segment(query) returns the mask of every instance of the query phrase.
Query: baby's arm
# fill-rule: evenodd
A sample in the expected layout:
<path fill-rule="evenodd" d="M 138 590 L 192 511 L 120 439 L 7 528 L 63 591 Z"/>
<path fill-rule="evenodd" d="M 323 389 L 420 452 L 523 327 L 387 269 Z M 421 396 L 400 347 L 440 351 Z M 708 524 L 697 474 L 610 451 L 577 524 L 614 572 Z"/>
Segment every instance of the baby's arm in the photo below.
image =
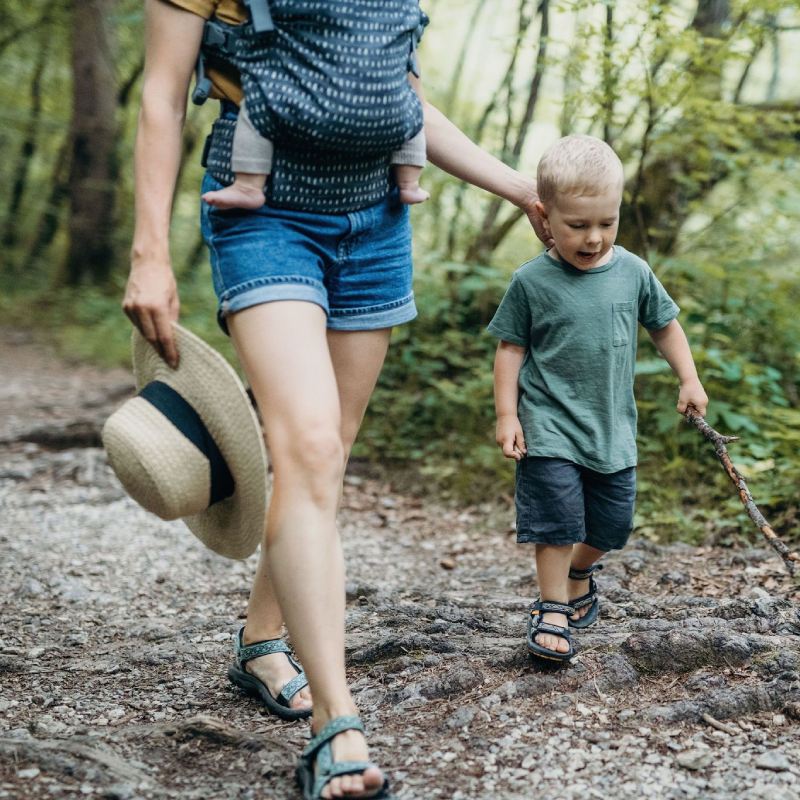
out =
<path fill-rule="evenodd" d="M 684 414 L 688 405 L 693 405 L 701 415 L 705 415 L 708 403 L 708 397 L 699 379 L 687 339 L 681 324 L 675 319 L 661 329 L 647 331 L 659 351 L 668 362 L 680 383 L 679 397 L 677 407 L 677 412 Z"/>
<path fill-rule="evenodd" d="M 496 440 L 506 457 L 519 461 L 527 453 L 522 428 L 517 414 L 519 372 L 526 353 L 526 348 L 504 341 L 500 341 L 497 348 L 494 366 L 494 391 L 497 420 L 496 431 Z"/>

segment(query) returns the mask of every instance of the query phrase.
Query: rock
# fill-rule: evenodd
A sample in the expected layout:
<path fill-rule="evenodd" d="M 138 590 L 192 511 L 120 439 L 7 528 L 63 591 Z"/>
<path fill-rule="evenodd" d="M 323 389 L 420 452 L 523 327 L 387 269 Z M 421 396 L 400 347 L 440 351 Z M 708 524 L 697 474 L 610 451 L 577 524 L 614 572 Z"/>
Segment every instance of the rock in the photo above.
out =
<path fill-rule="evenodd" d="M 479 710 L 477 706 L 462 706 L 457 711 L 449 716 L 445 722 L 448 728 L 464 728 L 472 722 Z"/>
<path fill-rule="evenodd" d="M 714 760 L 713 753 L 707 750 L 689 750 L 677 755 L 676 760 L 679 766 L 689 770 L 699 770 L 704 769 L 712 764 Z"/>
<path fill-rule="evenodd" d="M 768 770 L 776 772 L 788 771 L 791 767 L 791 763 L 787 757 L 782 753 L 773 749 L 765 752 L 759 755 L 754 762 L 754 766 L 759 769 Z"/>
<path fill-rule="evenodd" d="M 22 769 L 17 771 L 17 777 L 27 780 L 35 778 L 40 774 L 40 770 L 34 767 Z"/>
<path fill-rule="evenodd" d="M 659 585 L 676 585 L 674 586 L 686 585 L 690 583 L 690 578 L 688 574 L 684 572 L 675 570 L 662 574 L 658 580 Z"/>

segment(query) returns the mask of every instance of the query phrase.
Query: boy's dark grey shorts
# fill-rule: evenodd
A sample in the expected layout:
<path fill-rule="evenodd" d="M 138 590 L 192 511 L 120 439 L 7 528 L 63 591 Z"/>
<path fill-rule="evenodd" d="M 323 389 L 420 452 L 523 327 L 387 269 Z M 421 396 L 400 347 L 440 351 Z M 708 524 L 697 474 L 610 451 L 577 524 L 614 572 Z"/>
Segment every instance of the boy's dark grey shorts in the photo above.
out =
<path fill-rule="evenodd" d="M 609 474 L 600 473 L 564 459 L 532 456 L 524 458 L 517 463 L 516 482 L 517 542 L 566 545 L 582 542 L 603 551 L 624 548 L 632 529 L 636 489 L 636 472 L 634 466 Z"/>

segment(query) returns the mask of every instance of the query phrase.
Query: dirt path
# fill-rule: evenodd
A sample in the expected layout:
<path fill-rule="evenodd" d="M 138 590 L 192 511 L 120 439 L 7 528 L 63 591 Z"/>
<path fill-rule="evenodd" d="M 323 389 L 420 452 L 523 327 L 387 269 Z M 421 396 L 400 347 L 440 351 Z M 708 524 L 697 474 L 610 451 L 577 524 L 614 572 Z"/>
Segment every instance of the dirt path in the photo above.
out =
<path fill-rule="evenodd" d="M 391 772 L 397 800 L 565 798 L 800 798 L 800 626 L 798 586 L 784 576 L 779 560 L 767 550 L 660 547 L 640 540 L 609 562 L 601 577 L 602 623 L 578 636 L 579 655 L 568 669 L 542 669 L 527 658 L 523 642 L 526 606 L 535 591 L 528 552 L 514 545 L 510 509 L 487 505 L 453 508 L 400 495 L 376 480 L 349 475 L 340 522 L 348 560 L 348 667 L 368 729 L 374 757 Z M 100 423 L 131 387 L 127 374 L 66 365 L 20 336 L 0 331 L 0 768 L 0 798 L 297 798 L 291 773 L 308 728 L 276 721 L 231 687 L 224 677 L 255 561 L 228 562 L 205 551 L 181 525 L 164 523 L 138 509 L 121 491 L 96 443 Z"/>

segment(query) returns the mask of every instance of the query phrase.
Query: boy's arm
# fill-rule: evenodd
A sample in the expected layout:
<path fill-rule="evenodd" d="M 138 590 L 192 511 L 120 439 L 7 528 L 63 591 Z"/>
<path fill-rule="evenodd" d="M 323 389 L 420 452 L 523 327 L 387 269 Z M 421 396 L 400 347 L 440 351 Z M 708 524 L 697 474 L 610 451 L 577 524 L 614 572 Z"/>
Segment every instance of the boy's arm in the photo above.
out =
<path fill-rule="evenodd" d="M 706 414 L 708 398 L 699 379 L 686 336 L 678 320 L 674 319 L 663 328 L 654 330 L 648 330 L 649 335 L 659 351 L 668 362 L 680 383 L 679 397 L 677 407 L 679 413 L 684 414 L 688 405 L 693 405 L 702 417 Z"/>
<path fill-rule="evenodd" d="M 527 452 L 522 429 L 517 413 L 519 372 L 526 353 L 526 348 L 504 341 L 500 341 L 497 348 L 494 366 L 494 394 L 497 419 L 496 432 L 496 440 L 506 457 L 519 461 Z"/>

